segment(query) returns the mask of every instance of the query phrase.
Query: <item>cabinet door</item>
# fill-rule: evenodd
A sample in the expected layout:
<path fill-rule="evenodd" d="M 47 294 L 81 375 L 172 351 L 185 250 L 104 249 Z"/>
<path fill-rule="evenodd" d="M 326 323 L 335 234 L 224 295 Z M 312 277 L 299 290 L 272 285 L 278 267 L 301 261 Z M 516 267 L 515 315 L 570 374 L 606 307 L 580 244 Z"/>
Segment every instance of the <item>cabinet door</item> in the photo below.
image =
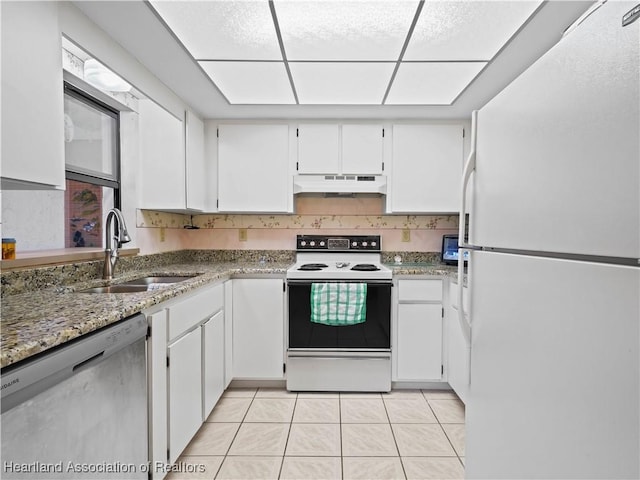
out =
<path fill-rule="evenodd" d="M 398 304 L 397 346 L 397 380 L 440 380 L 442 375 L 442 308 L 440 304 Z"/>
<path fill-rule="evenodd" d="M 380 125 L 342 125 L 342 164 L 341 173 L 346 174 L 368 175 L 383 174 L 383 127 Z"/>
<path fill-rule="evenodd" d="M 225 339 L 225 383 L 224 387 L 227 388 L 233 379 L 233 280 L 229 280 L 224 283 L 224 307 Z"/>
<path fill-rule="evenodd" d="M 167 425 L 168 404 L 167 385 L 167 319 L 166 310 L 162 309 L 158 312 L 146 315 L 151 329 L 151 336 L 147 343 L 149 387 L 149 416 L 150 460 L 152 462 L 167 463 L 168 432 Z M 162 478 L 162 474 L 154 469 L 153 474 L 154 479 Z"/>
<path fill-rule="evenodd" d="M 205 161 L 204 148 L 205 144 L 204 135 L 204 123 L 190 111 L 186 111 L 185 134 L 186 180 L 186 208 L 201 211 L 206 209 L 206 190 L 207 170 Z"/>
<path fill-rule="evenodd" d="M 202 353 L 203 375 L 202 381 L 203 389 L 203 412 L 202 421 L 205 421 L 213 409 L 216 403 L 221 396 L 225 388 L 224 381 L 224 363 L 225 355 L 224 344 L 225 340 L 224 323 L 224 312 L 220 311 L 202 325 Z"/>
<path fill-rule="evenodd" d="M 206 203 L 205 210 L 208 212 L 216 212 L 218 209 L 217 200 L 218 202 L 218 127 L 217 123 L 211 120 L 206 120 L 204 126 L 204 151 L 206 168 L 205 172 L 206 178 L 204 179 L 206 187 L 206 193 L 205 197 Z"/>
<path fill-rule="evenodd" d="M 168 346 L 169 368 L 169 463 L 174 463 L 199 428 L 202 422 L 202 367 L 201 344 L 201 329 L 197 328 L 192 331 L 172 344 Z"/>
<path fill-rule="evenodd" d="M 150 100 L 139 100 L 140 168 L 141 197 L 140 202 L 141 208 L 173 209 L 184 210 L 186 206 L 185 185 L 185 167 L 183 122 Z"/>
<path fill-rule="evenodd" d="M 392 212 L 458 212 L 463 160 L 463 128 L 458 125 L 393 125 L 393 164 L 390 206 Z"/>
<path fill-rule="evenodd" d="M 302 124 L 298 126 L 298 164 L 297 173 L 302 174 L 336 174 L 340 173 L 340 158 L 339 125 L 335 124 Z"/>
<path fill-rule="evenodd" d="M 286 212 L 292 209 L 292 183 L 289 171 L 289 162 L 288 125 L 220 125 L 218 143 L 218 178 L 219 212 Z"/>
<path fill-rule="evenodd" d="M 2 93 L 1 112 L 1 171 L 3 188 L 30 188 L 24 182 L 32 183 L 34 188 L 42 187 L 60 189 L 65 189 L 63 79 L 61 47 L 61 36 L 58 23 L 58 2 L 0 2 L 1 16 L 1 89 Z"/>
<path fill-rule="evenodd" d="M 283 379 L 284 345 L 284 303 L 283 280 L 279 279 L 233 279 L 233 313 L 234 317 L 233 334 L 233 369 L 235 378 L 256 379 Z"/>

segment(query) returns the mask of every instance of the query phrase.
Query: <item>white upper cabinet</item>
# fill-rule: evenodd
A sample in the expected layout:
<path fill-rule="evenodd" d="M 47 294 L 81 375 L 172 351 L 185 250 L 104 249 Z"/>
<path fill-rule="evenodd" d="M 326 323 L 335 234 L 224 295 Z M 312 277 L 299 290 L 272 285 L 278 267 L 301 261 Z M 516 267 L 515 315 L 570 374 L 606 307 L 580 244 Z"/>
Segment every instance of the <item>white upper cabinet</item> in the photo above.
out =
<path fill-rule="evenodd" d="M 350 124 L 346 125 L 332 124 L 299 124 L 298 129 L 298 151 L 297 174 L 343 174 L 366 175 L 381 174 L 383 170 L 383 129 L 382 125 L 360 124 Z"/>
<path fill-rule="evenodd" d="M 289 126 L 281 124 L 241 125 L 219 125 L 218 130 L 218 211 L 223 212 L 293 212 L 293 190 L 289 165 Z"/>
<path fill-rule="evenodd" d="M 383 174 L 383 127 L 380 125 L 350 125 L 342 125 L 342 164 L 341 173 L 346 174 L 366 175 Z"/>
<path fill-rule="evenodd" d="M 393 156 L 392 160 L 391 189 L 388 200 L 389 213 L 413 212 L 418 213 L 445 213 L 458 212 L 463 161 L 463 127 L 459 125 L 393 125 Z"/>
<path fill-rule="evenodd" d="M 63 78 L 61 47 L 61 35 L 58 23 L 58 2 L 0 2 L 1 15 L 1 89 L 2 93 L 1 112 L 2 121 L 1 132 L 1 171 L 3 188 L 42 188 L 65 189 Z"/>
<path fill-rule="evenodd" d="M 186 181 L 186 208 L 192 210 L 198 210 L 203 211 L 207 209 L 207 175 L 208 171 L 205 156 L 205 136 L 204 123 L 188 109 L 186 113 L 185 134 Z"/>
<path fill-rule="evenodd" d="M 302 174 L 335 174 L 340 173 L 340 150 L 339 125 L 335 124 L 300 124 L 297 129 L 298 143 L 298 154 L 297 173 Z"/>
<path fill-rule="evenodd" d="M 146 99 L 139 102 L 140 161 L 141 169 L 141 197 L 140 208 L 164 210 L 189 211 L 209 211 L 208 186 L 212 180 L 209 176 L 209 170 L 205 153 L 205 129 L 203 121 L 187 109 L 184 122 L 150 100 Z"/>
<path fill-rule="evenodd" d="M 141 189 L 140 208 L 153 209 L 182 210 L 186 209 L 185 156 L 183 122 L 150 100 L 139 100 L 140 163 L 141 169 L 140 181 Z"/>

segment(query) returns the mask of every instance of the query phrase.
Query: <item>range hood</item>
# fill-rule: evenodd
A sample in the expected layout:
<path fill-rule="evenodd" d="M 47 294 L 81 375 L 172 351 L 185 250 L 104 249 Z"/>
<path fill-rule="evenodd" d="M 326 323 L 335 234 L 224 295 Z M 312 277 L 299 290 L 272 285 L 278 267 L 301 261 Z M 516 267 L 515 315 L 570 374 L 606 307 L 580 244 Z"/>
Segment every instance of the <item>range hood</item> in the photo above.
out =
<path fill-rule="evenodd" d="M 386 194 L 387 188 L 387 178 L 383 175 L 296 175 L 294 178 L 293 194 L 306 193 L 323 193 L 344 194 L 361 193 Z"/>

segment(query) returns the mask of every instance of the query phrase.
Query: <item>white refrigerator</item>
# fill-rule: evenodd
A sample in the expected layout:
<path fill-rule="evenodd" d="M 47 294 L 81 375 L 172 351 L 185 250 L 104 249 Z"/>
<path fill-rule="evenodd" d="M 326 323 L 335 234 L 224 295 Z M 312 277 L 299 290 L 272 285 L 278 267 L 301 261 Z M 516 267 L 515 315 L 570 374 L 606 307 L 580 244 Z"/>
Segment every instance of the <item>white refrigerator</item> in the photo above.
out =
<path fill-rule="evenodd" d="M 640 357 L 640 132 L 640 21 L 622 27 L 622 17 L 638 3 L 609 0 L 592 14 L 475 115 L 472 149 L 465 172 L 466 190 L 460 222 L 463 226 L 467 205 L 471 205 L 467 245 L 470 256 L 468 269 L 469 307 L 459 318 L 470 339 L 469 391 L 466 403 L 466 478 L 507 479 L 588 479 L 640 478 Z"/>

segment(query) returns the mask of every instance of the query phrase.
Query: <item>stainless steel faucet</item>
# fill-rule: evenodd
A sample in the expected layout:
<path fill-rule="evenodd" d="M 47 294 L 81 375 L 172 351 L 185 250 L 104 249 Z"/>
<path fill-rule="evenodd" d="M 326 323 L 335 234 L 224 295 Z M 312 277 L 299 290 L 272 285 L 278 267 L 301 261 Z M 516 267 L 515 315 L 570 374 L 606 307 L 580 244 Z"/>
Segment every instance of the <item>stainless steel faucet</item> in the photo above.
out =
<path fill-rule="evenodd" d="M 118 259 L 118 248 L 124 243 L 130 242 L 131 239 L 128 233 L 124 219 L 119 209 L 113 207 L 107 214 L 105 222 L 105 256 L 103 270 L 103 279 L 108 280 L 112 279 L 116 263 Z M 115 218 L 115 225 L 112 224 Z"/>

